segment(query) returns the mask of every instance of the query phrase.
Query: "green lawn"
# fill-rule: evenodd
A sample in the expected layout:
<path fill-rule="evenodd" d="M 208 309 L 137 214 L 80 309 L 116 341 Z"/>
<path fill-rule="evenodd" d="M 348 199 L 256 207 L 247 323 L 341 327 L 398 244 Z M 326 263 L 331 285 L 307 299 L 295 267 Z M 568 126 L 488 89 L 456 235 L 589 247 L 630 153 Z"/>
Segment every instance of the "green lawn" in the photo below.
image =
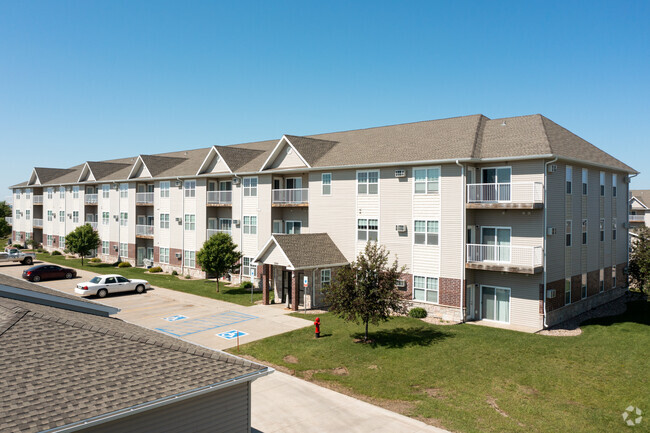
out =
<path fill-rule="evenodd" d="M 251 289 L 242 289 L 238 287 L 228 287 L 219 282 L 220 292 L 216 293 L 216 285 L 214 281 L 206 280 L 189 280 L 168 274 L 158 273 L 148 273 L 142 268 L 119 268 L 106 263 L 92 264 L 86 258 L 82 267 L 80 259 L 67 259 L 62 255 L 37 254 L 37 259 L 77 269 L 81 269 L 101 274 L 117 273 L 128 278 L 146 279 L 151 285 L 193 294 L 219 300 L 235 303 L 244 306 L 251 306 Z M 253 303 L 262 299 L 262 295 L 259 291 L 253 293 Z"/>
<path fill-rule="evenodd" d="M 298 330 L 245 345 L 240 348 L 242 354 L 294 370 L 297 376 L 321 382 L 329 382 L 351 394 L 369 397 L 374 402 L 455 432 L 583 432 L 650 431 L 650 302 L 638 301 L 629 305 L 628 312 L 620 316 L 593 321 L 583 327 L 583 335 L 576 337 L 551 337 L 472 325 L 434 326 L 412 318 L 395 318 L 379 327 L 371 327 L 372 344 L 353 343 L 354 339 L 362 336 L 362 326 L 346 323 L 330 314 L 322 314 L 321 340 L 313 339 L 313 327 Z M 622 413 L 631 404 L 645 411 L 642 423 L 631 430 L 623 422 Z M 296 363 L 285 360 L 288 354 L 298 359 Z M 348 374 L 341 374 L 340 366 L 348 370 Z M 311 320 L 315 317 L 295 314 Z"/>

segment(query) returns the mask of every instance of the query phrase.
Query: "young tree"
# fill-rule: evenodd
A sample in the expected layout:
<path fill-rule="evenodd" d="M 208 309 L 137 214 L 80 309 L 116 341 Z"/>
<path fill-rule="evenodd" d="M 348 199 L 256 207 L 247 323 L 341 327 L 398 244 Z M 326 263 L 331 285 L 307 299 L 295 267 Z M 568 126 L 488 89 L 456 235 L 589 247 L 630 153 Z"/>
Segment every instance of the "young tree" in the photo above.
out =
<path fill-rule="evenodd" d="M 12 210 L 10 206 L 4 201 L 0 201 L 0 237 L 5 237 L 11 234 L 11 229 L 8 223 L 6 222 L 5 217 L 12 217 Z"/>
<path fill-rule="evenodd" d="M 196 257 L 197 262 L 205 272 L 217 275 L 217 286 L 216 291 L 219 292 L 219 279 L 227 272 L 231 271 L 242 257 L 242 252 L 236 251 L 237 246 L 233 241 L 231 236 L 226 233 L 217 233 L 209 238 L 203 245 L 200 251 L 197 252 Z"/>
<path fill-rule="evenodd" d="M 84 257 L 88 255 L 92 250 L 98 248 L 101 242 L 99 235 L 92 227 L 90 224 L 79 226 L 65 237 L 66 248 L 71 252 L 80 255 L 82 267 Z"/>
<path fill-rule="evenodd" d="M 648 289 L 648 285 L 650 282 L 650 228 L 644 227 L 635 232 L 638 237 L 634 237 L 632 241 L 632 251 L 630 255 L 630 265 L 629 263 L 630 276 L 632 280 L 642 292 Z"/>
<path fill-rule="evenodd" d="M 368 341 L 368 328 L 369 322 L 376 326 L 381 321 L 387 321 L 391 314 L 403 314 L 407 310 L 405 300 L 396 288 L 396 282 L 407 267 L 400 268 L 396 260 L 388 268 L 388 253 L 384 246 L 379 246 L 374 242 L 368 242 L 363 253 L 359 254 L 356 261 L 350 265 L 340 269 L 331 285 L 324 290 L 326 302 L 330 305 L 330 311 L 347 321 L 362 322 L 365 327 L 364 341 Z"/>

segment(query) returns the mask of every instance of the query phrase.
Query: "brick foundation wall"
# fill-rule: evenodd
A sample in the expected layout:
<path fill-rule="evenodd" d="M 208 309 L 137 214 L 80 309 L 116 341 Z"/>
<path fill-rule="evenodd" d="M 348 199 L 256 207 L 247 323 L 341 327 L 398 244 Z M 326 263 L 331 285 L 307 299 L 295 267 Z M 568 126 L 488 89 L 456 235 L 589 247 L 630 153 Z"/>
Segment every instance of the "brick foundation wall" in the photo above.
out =
<path fill-rule="evenodd" d="M 611 266 L 609 267 L 604 268 L 604 275 L 605 291 L 611 290 L 613 289 L 612 284 Z"/>
<path fill-rule="evenodd" d="M 565 279 L 561 280 L 558 280 L 551 283 L 547 283 L 547 289 L 549 290 L 554 289 L 556 292 L 556 296 L 553 298 L 547 298 L 547 311 L 551 311 L 560 308 L 564 306 L 565 296 Z M 539 313 L 543 314 L 543 306 Z M 543 292 L 541 294 L 543 301 Z M 541 285 L 542 289 L 543 290 L 543 285 Z"/>
<path fill-rule="evenodd" d="M 406 281 L 406 288 L 398 288 L 399 293 L 401 294 L 404 299 L 411 300 L 413 296 L 413 276 L 412 274 L 404 273 L 400 278 Z"/>
<path fill-rule="evenodd" d="M 599 284 L 600 278 L 600 274 L 599 270 L 594 270 L 596 271 L 591 271 L 587 273 L 587 297 L 592 296 L 598 294 L 600 290 Z"/>
<path fill-rule="evenodd" d="M 128 253 L 128 258 L 131 259 L 135 259 L 136 257 L 136 247 L 135 243 L 130 243 L 126 244 L 129 246 L 127 247 Z"/>
<path fill-rule="evenodd" d="M 581 298 L 581 292 L 582 276 L 580 275 L 575 275 L 571 277 L 571 303 L 579 302 L 578 301 L 582 299 Z"/>
<path fill-rule="evenodd" d="M 627 279 L 625 274 L 623 270 L 626 265 L 627 267 L 627 263 L 621 263 L 623 264 L 618 264 L 616 267 L 616 282 L 617 288 L 622 287 L 626 287 L 627 285 Z"/>
<path fill-rule="evenodd" d="M 443 278 L 439 278 L 439 297 L 438 302 L 443 305 L 455 307 L 460 307 L 461 280 L 457 279 Z"/>
<path fill-rule="evenodd" d="M 160 259 L 160 249 L 158 246 L 154 246 L 153 257 L 153 261 L 156 263 L 158 263 Z"/>

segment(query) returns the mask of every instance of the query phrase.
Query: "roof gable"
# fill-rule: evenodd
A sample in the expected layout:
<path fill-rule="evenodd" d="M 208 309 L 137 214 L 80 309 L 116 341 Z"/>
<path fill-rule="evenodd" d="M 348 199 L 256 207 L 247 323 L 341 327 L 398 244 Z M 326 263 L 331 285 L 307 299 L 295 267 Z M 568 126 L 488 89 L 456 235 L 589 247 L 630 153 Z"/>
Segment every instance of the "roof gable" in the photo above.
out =
<path fill-rule="evenodd" d="M 296 137 L 284 135 L 278 142 L 275 147 L 262 166 L 260 171 L 276 168 L 311 168 L 311 166 L 294 146 L 288 137 Z"/>
<path fill-rule="evenodd" d="M 317 233 L 313 234 L 302 234 L 290 235 L 274 234 L 271 238 L 255 257 L 253 261 L 263 263 L 267 260 L 274 264 L 273 260 L 282 257 L 286 258 L 286 262 L 281 264 L 292 270 L 308 269 L 320 267 L 337 266 L 341 266 L 349 263 L 348 261 L 331 239 L 327 233 Z M 281 249 L 281 255 L 274 250 L 277 248 Z"/>
<path fill-rule="evenodd" d="M 141 154 L 134 163 L 128 176 L 128 179 L 141 178 L 151 178 L 152 176 L 143 160 Z"/>
<path fill-rule="evenodd" d="M 77 182 L 96 181 L 96 180 L 88 163 L 89 162 L 86 162 L 83 167 Z"/>
<path fill-rule="evenodd" d="M 632 196 L 630 200 L 630 206 L 631 208 L 635 208 L 648 209 L 648 208 L 640 199 L 635 196 Z M 634 203 L 638 204 L 638 206 L 635 206 Z"/>
<path fill-rule="evenodd" d="M 42 185 L 47 184 L 56 179 L 62 177 L 75 171 L 73 168 L 69 169 L 50 168 L 40 167 L 34 167 L 31 178 L 27 185 Z"/>
<path fill-rule="evenodd" d="M 213 173 L 232 173 L 232 171 L 228 165 L 215 146 L 213 146 L 209 151 L 199 169 L 196 174 L 198 175 L 202 174 Z"/>

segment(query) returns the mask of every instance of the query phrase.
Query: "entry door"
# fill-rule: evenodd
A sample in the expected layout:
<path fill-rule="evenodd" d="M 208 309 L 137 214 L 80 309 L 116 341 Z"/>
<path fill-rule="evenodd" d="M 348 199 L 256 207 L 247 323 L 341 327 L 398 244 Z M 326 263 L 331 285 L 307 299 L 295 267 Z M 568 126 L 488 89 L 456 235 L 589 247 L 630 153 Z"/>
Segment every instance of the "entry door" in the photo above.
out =
<path fill-rule="evenodd" d="M 482 319 L 495 321 L 509 323 L 510 301 L 510 290 L 506 288 L 500 288 L 485 286 L 481 286 L 481 307 Z"/>
<path fill-rule="evenodd" d="M 153 261 L 154 254 L 154 250 L 153 247 L 147 247 L 146 256 L 147 259 Z"/>
<path fill-rule="evenodd" d="M 86 189 L 86 194 L 94 194 L 95 192 L 94 193 L 94 188 L 90 186 L 87 186 Z"/>
<path fill-rule="evenodd" d="M 146 185 L 142 184 L 138 184 L 138 187 L 137 192 L 142 193 L 146 192 Z"/>
<path fill-rule="evenodd" d="M 208 182 L 208 191 L 212 192 L 215 191 L 216 191 L 216 182 L 212 181 Z"/>
<path fill-rule="evenodd" d="M 483 260 L 487 261 L 506 262 L 510 262 L 511 246 L 510 248 L 511 228 L 481 227 L 481 238 L 482 250 Z"/>
<path fill-rule="evenodd" d="M 229 181 L 223 181 L 219 182 L 219 190 L 222 191 L 231 191 L 232 189 L 232 183 Z"/>
<path fill-rule="evenodd" d="M 137 250 L 136 258 L 136 262 L 137 266 L 141 266 L 143 265 L 143 261 L 146 257 L 146 248 L 144 247 L 138 247 Z"/>
<path fill-rule="evenodd" d="M 146 225 L 146 216 L 140 215 L 138 216 L 137 217 L 137 225 Z"/>
<path fill-rule="evenodd" d="M 154 184 L 148 184 L 147 187 L 147 192 L 153 193 L 154 191 Z"/>
<path fill-rule="evenodd" d="M 218 219 L 216 218 L 208 218 L 208 229 L 211 230 L 217 230 L 218 228 Z"/>
<path fill-rule="evenodd" d="M 281 302 L 290 305 L 291 303 L 291 272 L 282 270 L 282 291 Z"/>

